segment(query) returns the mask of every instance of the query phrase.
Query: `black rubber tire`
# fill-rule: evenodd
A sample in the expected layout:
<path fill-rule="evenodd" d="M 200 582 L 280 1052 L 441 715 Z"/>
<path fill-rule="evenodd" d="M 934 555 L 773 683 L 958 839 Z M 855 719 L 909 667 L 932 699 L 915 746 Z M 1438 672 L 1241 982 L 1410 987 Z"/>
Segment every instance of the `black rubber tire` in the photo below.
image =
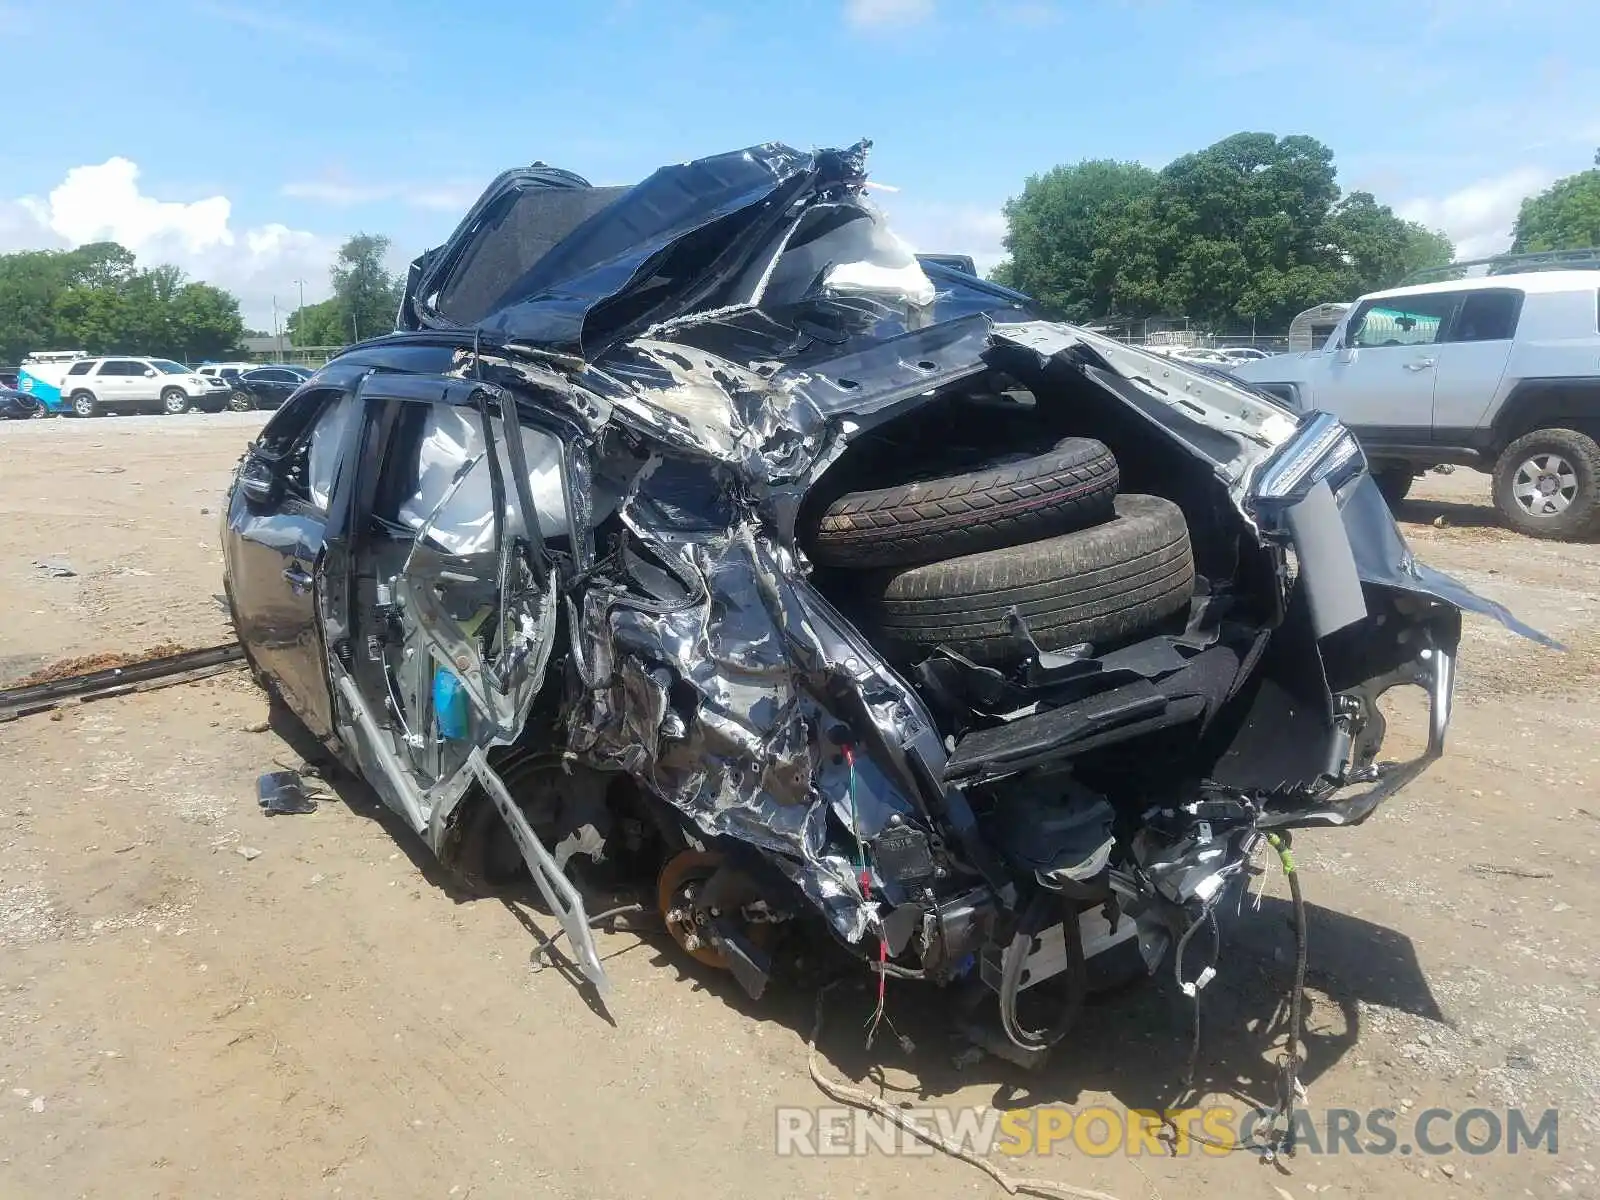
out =
<path fill-rule="evenodd" d="M 185 415 L 192 404 L 192 400 L 182 389 L 174 387 L 165 389 L 160 394 L 161 411 L 164 415 L 173 416 Z"/>
<path fill-rule="evenodd" d="M 99 415 L 100 411 L 96 399 L 90 392 L 81 391 L 72 394 L 70 398 L 71 410 L 77 417 L 86 418 Z"/>
<path fill-rule="evenodd" d="M 1416 477 L 1412 469 L 1406 466 L 1383 467 L 1373 473 L 1375 483 L 1391 509 L 1397 508 L 1407 497 Z"/>
<path fill-rule="evenodd" d="M 1494 467 L 1492 487 L 1495 506 L 1512 529 L 1529 536 L 1555 540 L 1579 540 L 1593 536 L 1600 528 L 1600 444 L 1586 434 L 1567 428 L 1550 428 L 1531 432 L 1515 440 L 1501 453 Z M 1563 512 L 1549 516 L 1536 516 L 1519 504 L 1512 492 L 1516 474 L 1521 464 L 1542 453 L 1553 453 L 1561 456 L 1572 466 L 1577 485 L 1575 494 Z"/>
<path fill-rule="evenodd" d="M 1117 461 L 1103 443 L 1087 438 L 1068 438 L 1046 454 L 944 478 L 846 494 L 827 506 L 806 544 L 807 553 L 820 565 L 847 568 L 898 567 L 930 562 L 1033 541 L 1081 529 L 1110 518 L 1119 480 Z"/>
<path fill-rule="evenodd" d="M 1186 606 L 1193 594 L 1195 571 L 1187 527 L 1180 508 L 1163 498 L 1128 494 L 1115 499 L 1115 519 L 1094 527 L 1028 544 L 969 555 L 891 574 L 876 599 L 876 626 L 891 656 L 910 660 L 939 645 L 982 664 L 1017 662 L 1027 653 L 1026 644 L 1011 631 L 1006 614 L 1015 607 L 1042 649 L 1058 649 L 1085 641 L 1100 649 L 1128 640 Z"/>

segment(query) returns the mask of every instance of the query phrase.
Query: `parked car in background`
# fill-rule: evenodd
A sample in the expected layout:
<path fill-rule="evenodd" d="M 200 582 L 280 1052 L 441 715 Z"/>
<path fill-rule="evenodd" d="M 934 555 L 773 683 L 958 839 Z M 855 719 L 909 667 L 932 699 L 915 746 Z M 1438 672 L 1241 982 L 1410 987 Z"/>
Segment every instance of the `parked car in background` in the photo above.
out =
<path fill-rule="evenodd" d="M 1238 363 L 1258 361 L 1272 356 L 1269 352 L 1253 347 L 1230 346 L 1217 348 L 1217 352 L 1231 362 Z"/>
<path fill-rule="evenodd" d="M 231 380 L 231 392 L 228 407 L 236 411 L 279 408 L 314 372 L 304 366 L 270 365 L 255 368 L 242 372 Z"/>
<path fill-rule="evenodd" d="M 1386 496 L 1395 504 L 1404 498 L 1416 474 L 1441 464 L 1466 464 L 1492 473 L 1493 501 L 1510 527 L 1536 537 L 1576 539 L 1600 530 L 1600 273 L 1568 270 L 1484 276 L 1397 288 L 1364 296 L 1344 315 L 1322 349 L 1240 365 L 1233 373 L 1305 411 L 1319 409 L 1336 415 L 1356 433 Z"/>
<path fill-rule="evenodd" d="M 20 379 L 19 372 L 8 370 L 0 370 L 0 388 L 4 388 L 12 390 L 19 390 L 19 385 Z"/>
<path fill-rule="evenodd" d="M 195 406 L 209 412 L 219 412 L 227 406 L 230 390 L 222 379 L 200 375 L 187 366 L 167 359 L 126 356 L 82 358 L 71 362 L 63 375 L 57 398 L 44 401 L 52 411 L 68 411 L 83 418 L 110 412 L 160 412 L 178 416 Z"/>
<path fill-rule="evenodd" d="M 263 364 L 253 362 L 243 361 L 239 362 L 211 363 L 204 364 L 196 368 L 196 373 L 203 376 L 220 378 L 230 385 L 243 372 L 255 369 Z"/>
<path fill-rule="evenodd" d="M 0 419 L 8 420 L 19 419 L 30 419 L 46 415 L 41 403 L 30 394 L 11 387 L 0 387 Z"/>

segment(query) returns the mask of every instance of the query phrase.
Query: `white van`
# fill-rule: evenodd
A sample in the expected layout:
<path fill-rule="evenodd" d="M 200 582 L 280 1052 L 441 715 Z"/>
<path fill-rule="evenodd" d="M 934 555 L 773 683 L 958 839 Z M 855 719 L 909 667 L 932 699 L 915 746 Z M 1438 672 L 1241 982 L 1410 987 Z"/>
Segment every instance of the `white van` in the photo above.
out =
<path fill-rule="evenodd" d="M 72 364 L 87 357 L 87 352 L 80 350 L 30 352 L 23 360 L 18 369 L 18 389 L 35 397 L 50 415 L 66 411 L 67 405 L 62 396 L 62 385 Z"/>

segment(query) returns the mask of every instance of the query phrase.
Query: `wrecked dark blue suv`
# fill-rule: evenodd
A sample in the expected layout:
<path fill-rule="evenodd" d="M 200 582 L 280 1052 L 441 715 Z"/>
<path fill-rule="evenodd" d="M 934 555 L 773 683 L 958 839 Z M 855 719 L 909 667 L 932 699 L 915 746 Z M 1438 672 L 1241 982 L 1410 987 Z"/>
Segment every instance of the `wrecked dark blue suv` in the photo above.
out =
<path fill-rule="evenodd" d="M 1332 417 L 1297 414 L 1244 385 L 1046 318 L 1023 296 L 907 250 L 864 198 L 866 146 L 813 153 L 766 145 L 661 170 L 636 187 L 605 189 L 545 166 L 509 172 L 494 183 L 446 244 L 413 264 L 396 333 L 349 349 L 296 392 L 241 461 L 225 515 L 226 584 L 255 671 L 451 866 L 491 887 L 530 870 L 596 986 L 605 986 L 580 885 L 611 872 L 644 880 L 679 946 L 757 993 L 805 946 L 833 945 L 877 973 L 989 990 L 1007 1038 L 1032 1052 L 1060 1037 L 1088 985 L 1152 969 L 1177 939 L 1233 897 L 1260 840 L 1298 826 L 1357 824 L 1443 750 L 1463 608 L 1513 618 L 1412 559 L 1349 434 Z M 1384 762 L 1378 696 L 1401 683 L 1424 691 L 1432 721 L 1415 762 Z"/>

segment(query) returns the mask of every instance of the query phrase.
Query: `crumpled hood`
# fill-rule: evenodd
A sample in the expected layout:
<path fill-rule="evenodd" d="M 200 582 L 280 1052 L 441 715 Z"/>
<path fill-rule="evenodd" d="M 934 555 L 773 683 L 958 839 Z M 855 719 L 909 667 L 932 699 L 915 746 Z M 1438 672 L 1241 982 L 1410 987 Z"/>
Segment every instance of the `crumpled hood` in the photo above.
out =
<path fill-rule="evenodd" d="M 488 339 L 590 358 L 648 326 L 699 308 L 714 308 L 738 298 L 722 294 L 754 257 L 782 236 L 796 204 L 862 183 L 868 142 L 843 150 L 799 151 L 776 142 L 663 168 L 630 189 L 595 189 L 579 176 L 542 167 L 507 173 L 494 183 L 445 245 L 414 262 L 401 308 L 400 327 L 406 329 L 472 328 Z"/>

